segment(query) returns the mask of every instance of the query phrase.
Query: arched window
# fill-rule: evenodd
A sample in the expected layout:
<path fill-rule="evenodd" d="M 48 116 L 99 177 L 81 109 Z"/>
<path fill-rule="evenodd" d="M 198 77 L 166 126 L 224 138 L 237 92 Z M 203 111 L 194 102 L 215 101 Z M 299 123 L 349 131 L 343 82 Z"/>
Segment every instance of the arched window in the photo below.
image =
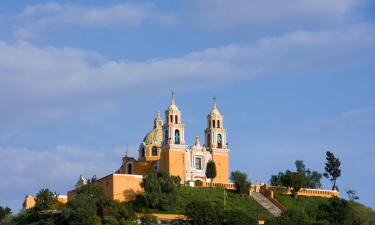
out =
<path fill-rule="evenodd" d="M 133 164 L 129 163 L 127 165 L 127 172 L 126 170 L 127 174 L 132 174 L 132 165 Z"/>
<path fill-rule="evenodd" d="M 211 136 L 209 133 L 207 136 L 207 142 L 206 142 L 208 147 L 211 147 Z"/>
<path fill-rule="evenodd" d="M 220 128 L 220 120 L 217 120 L 217 127 Z"/>
<path fill-rule="evenodd" d="M 146 156 L 145 148 L 143 147 L 141 151 L 141 156 L 144 157 Z"/>
<path fill-rule="evenodd" d="M 180 133 L 178 129 L 176 129 L 175 132 L 175 144 L 180 144 Z"/>
<path fill-rule="evenodd" d="M 173 123 L 173 116 L 171 114 L 170 119 L 170 123 Z"/>
<path fill-rule="evenodd" d="M 200 157 L 196 157 L 195 160 L 195 169 L 200 170 L 202 170 L 202 158 Z"/>
<path fill-rule="evenodd" d="M 175 119 L 175 123 L 178 123 L 178 116 L 176 114 Z"/>
<path fill-rule="evenodd" d="M 213 120 L 213 128 L 215 128 L 215 120 Z"/>
<path fill-rule="evenodd" d="M 166 145 L 167 144 L 169 143 L 169 139 L 168 130 L 165 130 L 165 132 L 164 136 L 165 140 L 164 139 Z"/>
<path fill-rule="evenodd" d="M 158 151 L 156 146 L 153 146 L 152 149 L 152 156 L 157 156 L 158 155 Z"/>
<path fill-rule="evenodd" d="M 221 134 L 217 134 L 217 144 L 218 148 L 222 148 L 222 135 Z"/>

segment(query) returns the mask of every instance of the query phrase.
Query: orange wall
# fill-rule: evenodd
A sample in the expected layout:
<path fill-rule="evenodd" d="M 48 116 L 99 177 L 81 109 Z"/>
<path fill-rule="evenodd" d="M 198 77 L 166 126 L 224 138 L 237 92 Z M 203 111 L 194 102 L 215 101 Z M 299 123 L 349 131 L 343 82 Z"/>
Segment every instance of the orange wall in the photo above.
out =
<path fill-rule="evenodd" d="M 214 178 L 213 182 L 218 183 L 228 183 L 229 171 L 229 158 L 228 154 L 225 154 L 213 152 L 212 158 L 216 165 L 217 174 L 216 178 Z"/>
<path fill-rule="evenodd" d="M 165 163 L 164 168 L 161 169 L 168 171 L 170 174 L 171 175 L 176 176 L 180 176 L 180 178 L 184 180 L 184 168 L 185 162 L 184 158 L 185 154 L 185 151 L 171 149 L 165 152 L 166 158 L 167 159 L 163 158 L 164 161 L 165 159 Z"/>
<path fill-rule="evenodd" d="M 125 201 L 134 200 L 137 194 L 143 193 L 143 190 L 140 185 L 141 182 L 143 177 L 139 175 L 116 174 L 113 174 L 113 194 L 112 198 L 119 201 Z"/>
<path fill-rule="evenodd" d="M 35 205 L 35 197 L 29 195 L 27 196 L 26 196 L 23 204 L 23 208 L 25 209 L 29 209 L 34 207 Z M 58 200 L 56 204 L 51 208 L 55 209 L 59 209 L 63 207 L 67 202 L 67 197 L 65 196 L 61 196 L 61 195 L 56 199 Z"/>

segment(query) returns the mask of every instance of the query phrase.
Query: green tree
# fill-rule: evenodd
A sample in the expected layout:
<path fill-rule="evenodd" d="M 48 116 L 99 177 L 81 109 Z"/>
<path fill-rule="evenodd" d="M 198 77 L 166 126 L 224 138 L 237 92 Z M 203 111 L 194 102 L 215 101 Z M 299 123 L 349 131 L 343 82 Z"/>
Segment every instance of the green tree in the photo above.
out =
<path fill-rule="evenodd" d="M 325 171 L 326 171 L 323 175 L 332 182 L 332 190 L 339 190 L 337 185 L 336 184 L 337 178 L 341 176 L 341 171 L 340 167 L 341 165 L 341 161 L 337 158 L 336 158 L 332 152 L 328 151 L 326 153 L 326 158 L 327 162 L 325 164 Z"/>
<path fill-rule="evenodd" d="M 8 207 L 4 207 L 0 206 L 0 223 L 1 225 L 1 221 L 2 221 L 7 217 L 11 215 L 12 213 L 11 209 Z"/>
<path fill-rule="evenodd" d="M 224 211 L 223 220 L 223 225 L 254 225 L 258 224 L 256 218 L 250 216 L 249 213 L 246 213 L 242 211 L 235 210 L 232 210 L 228 211 Z"/>
<path fill-rule="evenodd" d="M 303 225 L 312 224 L 311 221 L 311 220 L 306 214 L 299 210 L 295 209 L 288 209 L 282 216 L 273 218 L 271 221 L 266 224 L 273 225 Z"/>
<path fill-rule="evenodd" d="M 177 188 L 175 183 L 171 176 L 167 172 L 163 171 L 152 171 L 146 175 L 143 179 L 140 186 L 144 188 L 145 194 L 144 199 L 145 197 L 146 204 L 150 207 L 154 209 L 158 208 L 161 209 L 165 206 L 171 204 L 175 204 L 177 196 Z"/>
<path fill-rule="evenodd" d="M 347 190 L 346 192 L 348 196 L 348 198 L 350 201 L 354 201 L 359 200 L 359 198 L 356 191 L 351 189 Z"/>
<path fill-rule="evenodd" d="M 343 199 L 336 198 L 332 198 L 326 203 L 324 203 L 319 206 L 319 210 L 320 212 L 318 215 L 318 220 L 323 221 L 327 221 L 332 225 L 361 225 L 361 219 L 355 212 L 349 202 Z"/>
<path fill-rule="evenodd" d="M 55 191 L 54 193 L 47 188 L 43 188 L 45 189 L 41 189 L 37 194 L 35 198 L 35 205 L 34 209 L 37 211 L 47 210 L 51 210 L 53 207 L 53 205 L 57 203 L 57 196 L 58 196 Z"/>
<path fill-rule="evenodd" d="M 237 170 L 231 173 L 231 178 L 230 178 L 235 185 L 236 191 L 243 196 L 249 193 L 249 189 L 251 184 L 250 180 L 248 178 L 247 174 L 239 171 L 240 170 Z"/>
<path fill-rule="evenodd" d="M 216 176 L 217 175 L 216 166 L 215 162 L 212 160 L 211 160 L 207 163 L 206 170 L 205 174 L 207 178 L 211 179 L 211 185 L 212 187 L 213 180 Z"/>
<path fill-rule="evenodd" d="M 77 191 L 77 195 L 62 209 L 62 214 L 60 220 L 59 219 L 60 224 L 77 225 L 98 225 L 102 224 L 102 220 L 104 213 L 104 209 L 109 209 L 112 205 L 112 200 L 107 197 L 104 193 L 103 189 L 93 184 L 90 184 L 85 186 Z"/>
<path fill-rule="evenodd" d="M 270 181 L 271 185 L 274 186 L 282 186 L 291 187 L 295 186 L 295 189 L 306 188 L 319 188 L 321 187 L 321 183 L 320 181 L 323 175 L 316 171 L 311 171 L 310 169 L 306 169 L 306 167 L 303 161 L 302 160 L 298 160 L 294 162 L 296 167 L 296 172 L 293 172 L 288 170 L 285 172 L 279 172 L 278 175 L 272 175 Z"/>
<path fill-rule="evenodd" d="M 207 201 L 197 200 L 199 201 L 194 201 L 189 203 L 186 207 L 185 210 L 185 214 L 190 221 L 192 225 L 219 225 L 221 224 L 222 212 L 219 208 L 218 206 L 211 202 Z"/>

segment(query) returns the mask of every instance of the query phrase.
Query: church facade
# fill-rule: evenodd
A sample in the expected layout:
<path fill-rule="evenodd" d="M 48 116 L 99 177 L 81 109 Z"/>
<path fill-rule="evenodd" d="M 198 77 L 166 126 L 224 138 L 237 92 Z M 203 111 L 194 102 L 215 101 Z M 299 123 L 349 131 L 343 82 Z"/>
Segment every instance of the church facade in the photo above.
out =
<path fill-rule="evenodd" d="M 147 133 L 138 149 L 138 158 L 129 157 L 127 154 L 123 157 L 122 164 L 116 173 L 121 174 L 145 175 L 152 170 L 163 170 L 168 172 L 172 175 L 181 177 L 181 183 L 194 185 L 195 182 L 211 182 L 211 179 L 206 178 L 205 171 L 207 163 L 212 159 L 216 165 L 217 175 L 212 181 L 216 183 L 228 183 L 229 171 L 229 153 L 226 130 L 223 125 L 223 117 L 218 108 L 215 100 L 211 111 L 207 116 L 207 126 L 205 130 L 204 144 L 202 144 L 198 136 L 195 139 L 195 143 L 190 147 L 186 144 L 185 137 L 185 128 L 181 111 L 176 104 L 173 94 L 169 107 L 165 111 L 163 120 L 159 111 L 154 120 L 153 129 Z"/>

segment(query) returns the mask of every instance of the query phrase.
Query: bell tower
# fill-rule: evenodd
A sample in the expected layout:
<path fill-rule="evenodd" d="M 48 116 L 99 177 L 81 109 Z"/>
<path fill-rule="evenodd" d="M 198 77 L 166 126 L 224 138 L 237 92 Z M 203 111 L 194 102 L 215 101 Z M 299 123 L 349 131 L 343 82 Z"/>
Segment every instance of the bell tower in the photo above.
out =
<path fill-rule="evenodd" d="M 207 150 L 211 152 L 212 156 L 212 160 L 216 163 L 217 175 L 213 182 L 222 183 L 228 183 L 229 173 L 229 158 L 227 142 L 226 130 L 223 125 L 223 117 L 217 107 L 216 98 L 214 98 L 213 106 L 211 111 L 207 117 L 207 127 L 205 130 L 205 146 Z"/>
<path fill-rule="evenodd" d="M 184 175 L 185 173 L 185 156 L 186 148 L 184 134 L 184 125 L 182 122 L 181 113 L 175 102 L 174 95 L 172 92 L 172 97 L 170 105 L 165 112 L 165 123 L 162 128 L 163 132 L 162 145 L 161 157 L 160 162 L 161 169 L 166 171 L 170 173 L 170 175 L 179 176 L 183 182 L 185 179 Z"/>

